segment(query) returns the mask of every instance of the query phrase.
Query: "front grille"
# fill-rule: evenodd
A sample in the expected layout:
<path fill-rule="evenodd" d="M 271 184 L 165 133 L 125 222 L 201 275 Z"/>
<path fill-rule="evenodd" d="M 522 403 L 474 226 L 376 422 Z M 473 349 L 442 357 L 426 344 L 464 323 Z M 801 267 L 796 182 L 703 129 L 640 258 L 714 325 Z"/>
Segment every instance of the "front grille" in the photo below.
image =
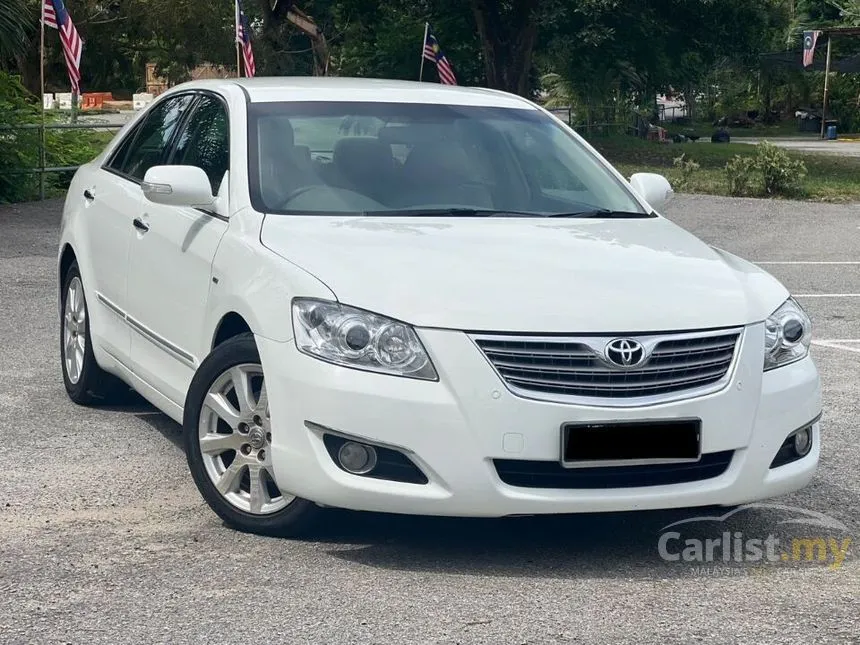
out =
<path fill-rule="evenodd" d="M 515 391 L 520 390 L 526 393 L 619 399 L 662 395 L 702 388 L 718 383 L 726 376 L 734 358 L 741 329 L 714 332 L 674 334 L 647 337 L 629 336 L 644 345 L 648 358 L 641 366 L 634 368 L 613 367 L 603 354 L 606 344 L 619 337 L 585 337 L 568 338 L 474 335 L 473 339 L 507 384 Z"/>
<path fill-rule="evenodd" d="M 559 462 L 495 459 L 494 465 L 501 480 L 511 486 L 531 488 L 585 489 L 632 488 L 686 483 L 705 480 L 722 475 L 729 467 L 734 452 L 730 451 L 703 454 L 699 462 L 652 465 L 622 466 L 579 468 L 564 468 Z"/>

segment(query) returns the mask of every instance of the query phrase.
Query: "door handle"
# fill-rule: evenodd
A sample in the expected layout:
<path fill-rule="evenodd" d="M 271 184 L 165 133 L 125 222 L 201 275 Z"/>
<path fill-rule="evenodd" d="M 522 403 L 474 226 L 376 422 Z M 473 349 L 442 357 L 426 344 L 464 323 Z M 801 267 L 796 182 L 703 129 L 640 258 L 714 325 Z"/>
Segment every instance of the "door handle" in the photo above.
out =
<path fill-rule="evenodd" d="M 91 190 L 87 189 L 85 189 L 83 193 L 84 196 L 86 200 L 91 201 L 95 200 L 95 195 Z"/>
<path fill-rule="evenodd" d="M 149 230 L 150 226 L 139 218 L 134 218 L 133 223 L 134 227 L 140 231 L 145 233 Z"/>

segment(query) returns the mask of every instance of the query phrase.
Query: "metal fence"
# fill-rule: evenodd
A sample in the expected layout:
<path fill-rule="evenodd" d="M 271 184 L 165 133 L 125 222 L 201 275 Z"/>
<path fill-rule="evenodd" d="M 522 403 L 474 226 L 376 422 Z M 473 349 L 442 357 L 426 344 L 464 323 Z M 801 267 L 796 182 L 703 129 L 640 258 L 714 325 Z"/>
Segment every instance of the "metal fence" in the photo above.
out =
<path fill-rule="evenodd" d="M 686 105 L 670 106 L 659 104 L 658 109 L 659 121 L 663 122 L 668 121 L 670 122 L 679 119 L 688 118 L 689 116 Z"/>
<path fill-rule="evenodd" d="M 592 108 L 595 114 L 609 115 L 609 119 L 597 119 L 583 123 L 581 118 L 576 120 L 573 110 L 569 107 L 552 108 L 548 110 L 565 122 L 580 134 L 586 138 L 601 136 L 610 136 L 614 134 L 626 134 L 645 138 L 649 125 L 635 113 L 615 106 Z"/>
<path fill-rule="evenodd" d="M 38 132 L 38 153 L 39 165 L 31 167 L 4 169 L 2 173 L 12 175 L 27 175 L 39 174 L 39 200 L 45 200 L 45 176 L 50 173 L 72 172 L 78 169 L 80 165 L 52 166 L 47 166 L 47 152 L 44 132 L 52 130 L 120 130 L 125 124 L 119 123 L 77 122 L 79 123 L 72 123 L 20 124 L 16 125 L 0 124 L 0 144 L 9 144 L 5 140 L 4 133 L 29 132 Z M 10 142 L 14 145 L 21 143 L 17 139 Z"/>

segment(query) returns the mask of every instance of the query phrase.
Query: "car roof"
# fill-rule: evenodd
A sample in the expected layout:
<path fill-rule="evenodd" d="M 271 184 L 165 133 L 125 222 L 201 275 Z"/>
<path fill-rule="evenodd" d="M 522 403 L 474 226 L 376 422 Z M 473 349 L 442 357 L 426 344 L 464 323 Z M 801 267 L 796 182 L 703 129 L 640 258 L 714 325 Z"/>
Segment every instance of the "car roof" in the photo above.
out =
<path fill-rule="evenodd" d="M 442 85 L 437 83 L 386 79 L 342 77 L 292 77 L 288 76 L 199 80 L 187 82 L 170 89 L 174 91 L 182 89 L 201 89 L 224 90 L 229 85 L 242 87 L 250 102 L 256 103 L 292 101 L 354 101 L 424 103 L 536 109 L 535 105 L 520 96 L 484 88 Z"/>

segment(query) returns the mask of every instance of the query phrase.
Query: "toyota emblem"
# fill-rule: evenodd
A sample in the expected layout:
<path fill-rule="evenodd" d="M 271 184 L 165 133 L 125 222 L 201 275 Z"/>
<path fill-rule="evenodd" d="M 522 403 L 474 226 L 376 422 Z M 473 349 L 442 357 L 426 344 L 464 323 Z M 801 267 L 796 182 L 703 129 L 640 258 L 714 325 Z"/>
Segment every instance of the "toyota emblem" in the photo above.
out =
<path fill-rule="evenodd" d="M 629 369 L 637 367 L 643 364 L 647 358 L 645 350 L 642 344 L 635 340 L 622 338 L 613 340 L 608 343 L 605 348 L 605 356 L 608 362 L 615 366 Z"/>

